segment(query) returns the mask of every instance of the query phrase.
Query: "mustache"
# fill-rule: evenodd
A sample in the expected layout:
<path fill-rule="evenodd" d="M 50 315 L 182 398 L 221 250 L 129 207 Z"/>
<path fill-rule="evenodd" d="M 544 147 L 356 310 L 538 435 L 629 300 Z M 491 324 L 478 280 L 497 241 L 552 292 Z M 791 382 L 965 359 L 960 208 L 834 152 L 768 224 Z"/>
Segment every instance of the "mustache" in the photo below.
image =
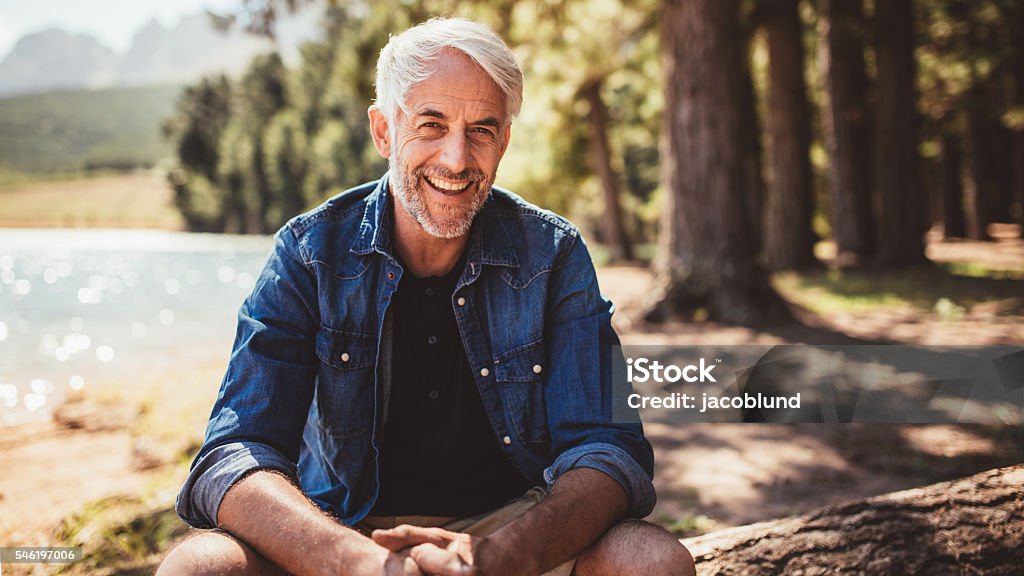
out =
<path fill-rule="evenodd" d="M 457 173 L 442 166 L 429 166 L 416 169 L 412 174 L 416 177 L 425 177 L 425 176 L 442 178 L 449 181 L 466 183 L 475 182 L 484 182 L 487 178 L 486 174 L 481 170 L 477 168 L 469 168 Z"/>

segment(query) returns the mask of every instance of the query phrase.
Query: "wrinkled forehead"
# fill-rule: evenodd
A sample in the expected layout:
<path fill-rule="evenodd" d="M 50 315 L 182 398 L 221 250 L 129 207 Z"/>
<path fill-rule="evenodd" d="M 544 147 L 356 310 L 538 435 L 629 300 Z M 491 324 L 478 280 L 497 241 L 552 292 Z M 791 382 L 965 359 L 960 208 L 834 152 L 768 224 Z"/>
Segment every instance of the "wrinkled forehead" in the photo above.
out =
<path fill-rule="evenodd" d="M 404 107 L 409 114 L 416 114 L 425 106 L 456 108 L 452 112 L 464 109 L 498 117 L 504 119 L 507 114 L 507 104 L 505 95 L 487 72 L 467 55 L 454 49 L 445 49 L 430 61 L 426 69 L 427 77 L 411 85 L 404 96 Z"/>

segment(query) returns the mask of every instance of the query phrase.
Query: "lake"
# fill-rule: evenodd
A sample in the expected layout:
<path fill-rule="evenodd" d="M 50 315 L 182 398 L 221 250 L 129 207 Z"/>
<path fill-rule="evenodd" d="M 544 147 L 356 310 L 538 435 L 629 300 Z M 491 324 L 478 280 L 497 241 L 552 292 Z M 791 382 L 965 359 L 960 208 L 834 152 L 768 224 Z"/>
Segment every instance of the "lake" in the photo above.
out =
<path fill-rule="evenodd" d="M 70 392 L 101 383 L 128 386 L 149 376 L 187 370 L 192 364 L 227 361 L 234 334 L 237 309 L 251 289 L 274 241 L 268 236 L 238 236 L 143 230 L 49 229 L 0 229 L 0 427 L 45 417 Z M 218 382 L 203 382 L 203 386 L 216 386 Z"/>

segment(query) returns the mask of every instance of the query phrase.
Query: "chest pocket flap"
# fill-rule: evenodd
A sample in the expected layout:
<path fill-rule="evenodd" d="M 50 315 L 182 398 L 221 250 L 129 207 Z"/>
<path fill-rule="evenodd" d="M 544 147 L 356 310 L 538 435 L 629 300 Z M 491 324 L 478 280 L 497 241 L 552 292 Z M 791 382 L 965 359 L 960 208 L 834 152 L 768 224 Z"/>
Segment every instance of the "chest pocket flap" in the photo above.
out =
<path fill-rule="evenodd" d="M 532 343 L 509 351 L 497 357 L 495 364 L 495 376 L 498 383 L 498 388 L 518 435 L 526 443 L 543 443 L 548 441 L 549 433 L 547 421 L 547 409 L 544 392 L 546 349 L 542 339 Z"/>
<path fill-rule="evenodd" d="M 342 371 L 363 369 L 374 366 L 376 358 L 376 344 L 371 336 L 335 330 L 321 326 L 316 338 L 316 353 L 321 362 Z"/>

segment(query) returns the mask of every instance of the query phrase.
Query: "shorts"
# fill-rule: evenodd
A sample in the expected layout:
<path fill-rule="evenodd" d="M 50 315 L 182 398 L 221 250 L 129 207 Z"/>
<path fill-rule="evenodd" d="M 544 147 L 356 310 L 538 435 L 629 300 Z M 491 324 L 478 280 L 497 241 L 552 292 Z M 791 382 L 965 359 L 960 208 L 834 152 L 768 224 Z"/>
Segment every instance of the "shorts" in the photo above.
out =
<path fill-rule="evenodd" d="M 540 502 L 546 497 L 547 491 L 540 487 L 534 487 L 518 498 L 492 511 L 466 518 L 459 518 L 428 516 L 368 516 L 353 527 L 367 535 L 375 529 L 386 529 L 405 524 L 428 527 L 440 527 L 448 531 L 464 533 L 476 536 L 485 536 L 490 535 Z M 577 559 L 574 558 L 541 575 L 545 576 L 571 576 Z"/>

